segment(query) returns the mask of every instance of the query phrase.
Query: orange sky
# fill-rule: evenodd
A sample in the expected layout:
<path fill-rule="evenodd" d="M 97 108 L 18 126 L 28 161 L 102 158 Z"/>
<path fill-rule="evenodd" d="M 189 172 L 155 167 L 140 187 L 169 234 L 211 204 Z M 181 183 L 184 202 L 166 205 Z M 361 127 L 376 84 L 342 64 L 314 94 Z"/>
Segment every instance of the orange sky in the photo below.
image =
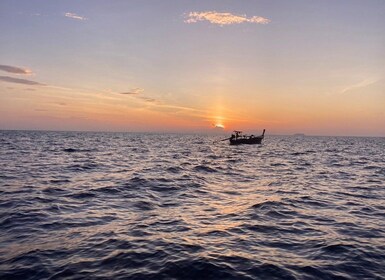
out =
<path fill-rule="evenodd" d="M 0 129 L 83 130 L 114 131 L 201 132 L 219 131 L 222 125 L 227 132 L 235 129 L 255 133 L 265 128 L 272 134 L 351 135 L 385 136 L 385 36 L 385 3 L 377 1 L 342 1 L 338 3 L 291 1 L 279 1 L 273 5 L 269 0 L 244 3 L 236 1 L 226 5 L 221 1 L 206 3 L 181 2 L 167 0 L 161 5 L 147 5 L 145 1 L 119 1 L 113 6 L 88 1 L 54 4 L 44 7 L 33 6 L 33 2 L 4 0 L 0 5 L 0 25 L 3 31 L 0 46 Z M 356 20 L 363 14 L 367 15 L 364 21 Z"/>

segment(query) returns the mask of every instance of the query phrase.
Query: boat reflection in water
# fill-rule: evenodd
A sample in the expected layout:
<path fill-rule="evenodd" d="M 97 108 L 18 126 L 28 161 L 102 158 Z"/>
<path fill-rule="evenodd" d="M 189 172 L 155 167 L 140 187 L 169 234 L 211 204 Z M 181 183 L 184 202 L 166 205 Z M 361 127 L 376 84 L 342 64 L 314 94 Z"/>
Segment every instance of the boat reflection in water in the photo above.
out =
<path fill-rule="evenodd" d="M 234 131 L 234 134 L 229 138 L 230 144 L 231 145 L 250 144 L 261 144 L 264 137 L 265 132 L 265 128 L 260 136 L 249 135 L 245 135 L 240 131 Z"/>

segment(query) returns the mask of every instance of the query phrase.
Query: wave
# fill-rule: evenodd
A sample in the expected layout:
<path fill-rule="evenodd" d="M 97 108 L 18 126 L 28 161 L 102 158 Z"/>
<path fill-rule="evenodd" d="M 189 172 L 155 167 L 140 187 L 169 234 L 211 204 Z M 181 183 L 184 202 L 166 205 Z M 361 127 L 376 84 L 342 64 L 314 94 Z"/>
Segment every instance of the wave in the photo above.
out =
<path fill-rule="evenodd" d="M 96 169 L 100 167 L 101 167 L 101 165 L 96 163 L 88 162 L 89 163 L 76 164 L 72 164 L 66 167 L 70 171 L 77 172 L 88 171 Z"/>
<path fill-rule="evenodd" d="M 207 165 L 198 165 L 194 167 L 194 170 L 198 172 L 205 173 L 215 173 L 219 171 L 214 168 Z"/>
<path fill-rule="evenodd" d="M 78 153 L 91 152 L 95 152 L 98 150 L 96 149 L 88 149 L 72 148 L 65 148 L 61 151 L 68 153 Z"/>
<path fill-rule="evenodd" d="M 299 141 L 291 137 L 269 136 L 262 146 L 231 146 L 223 142 L 213 145 L 210 137 L 162 134 L 6 132 L 0 132 L 1 145 L 0 204 L 0 279 L 235 279 L 382 279 L 385 254 L 385 215 L 383 177 L 385 170 L 383 163 L 383 139 L 305 137 Z"/>

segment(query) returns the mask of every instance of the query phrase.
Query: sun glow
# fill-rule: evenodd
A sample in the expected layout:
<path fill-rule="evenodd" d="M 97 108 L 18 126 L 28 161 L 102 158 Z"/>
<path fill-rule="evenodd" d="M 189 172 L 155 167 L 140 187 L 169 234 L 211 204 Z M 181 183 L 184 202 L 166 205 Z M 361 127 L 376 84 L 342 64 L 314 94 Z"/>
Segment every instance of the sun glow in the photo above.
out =
<path fill-rule="evenodd" d="M 215 126 L 215 128 L 219 128 L 223 129 L 226 127 L 224 125 L 220 123 L 216 123 Z"/>
<path fill-rule="evenodd" d="M 215 115 L 217 116 L 213 117 L 213 127 L 217 129 L 223 129 L 221 130 L 225 129 L 225 126 L 223 120 L 225 119 L 220 115 Z M 222 111 L 221 109 L 220 111 Z M 218 109 L 217 110 L 218 112 Z"/>

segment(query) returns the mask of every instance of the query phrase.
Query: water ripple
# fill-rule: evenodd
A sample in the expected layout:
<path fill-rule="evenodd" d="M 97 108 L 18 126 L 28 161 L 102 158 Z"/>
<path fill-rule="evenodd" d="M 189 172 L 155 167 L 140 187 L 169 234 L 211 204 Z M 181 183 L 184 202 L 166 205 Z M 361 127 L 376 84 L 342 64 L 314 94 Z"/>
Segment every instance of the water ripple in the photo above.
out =
<path fill-rule="evenodd" d="M 0 195 L 0 279 L 384 279 L 385 255 L 385 161 L 385 140 L 380 138 L 318 137 L 279 137 L 267 136 L 263 145 L 230 147 L 224 142 L 213 144 L 215 137 L 195 135 L 107 133 L 1 131 L 0 136 Z"/>

